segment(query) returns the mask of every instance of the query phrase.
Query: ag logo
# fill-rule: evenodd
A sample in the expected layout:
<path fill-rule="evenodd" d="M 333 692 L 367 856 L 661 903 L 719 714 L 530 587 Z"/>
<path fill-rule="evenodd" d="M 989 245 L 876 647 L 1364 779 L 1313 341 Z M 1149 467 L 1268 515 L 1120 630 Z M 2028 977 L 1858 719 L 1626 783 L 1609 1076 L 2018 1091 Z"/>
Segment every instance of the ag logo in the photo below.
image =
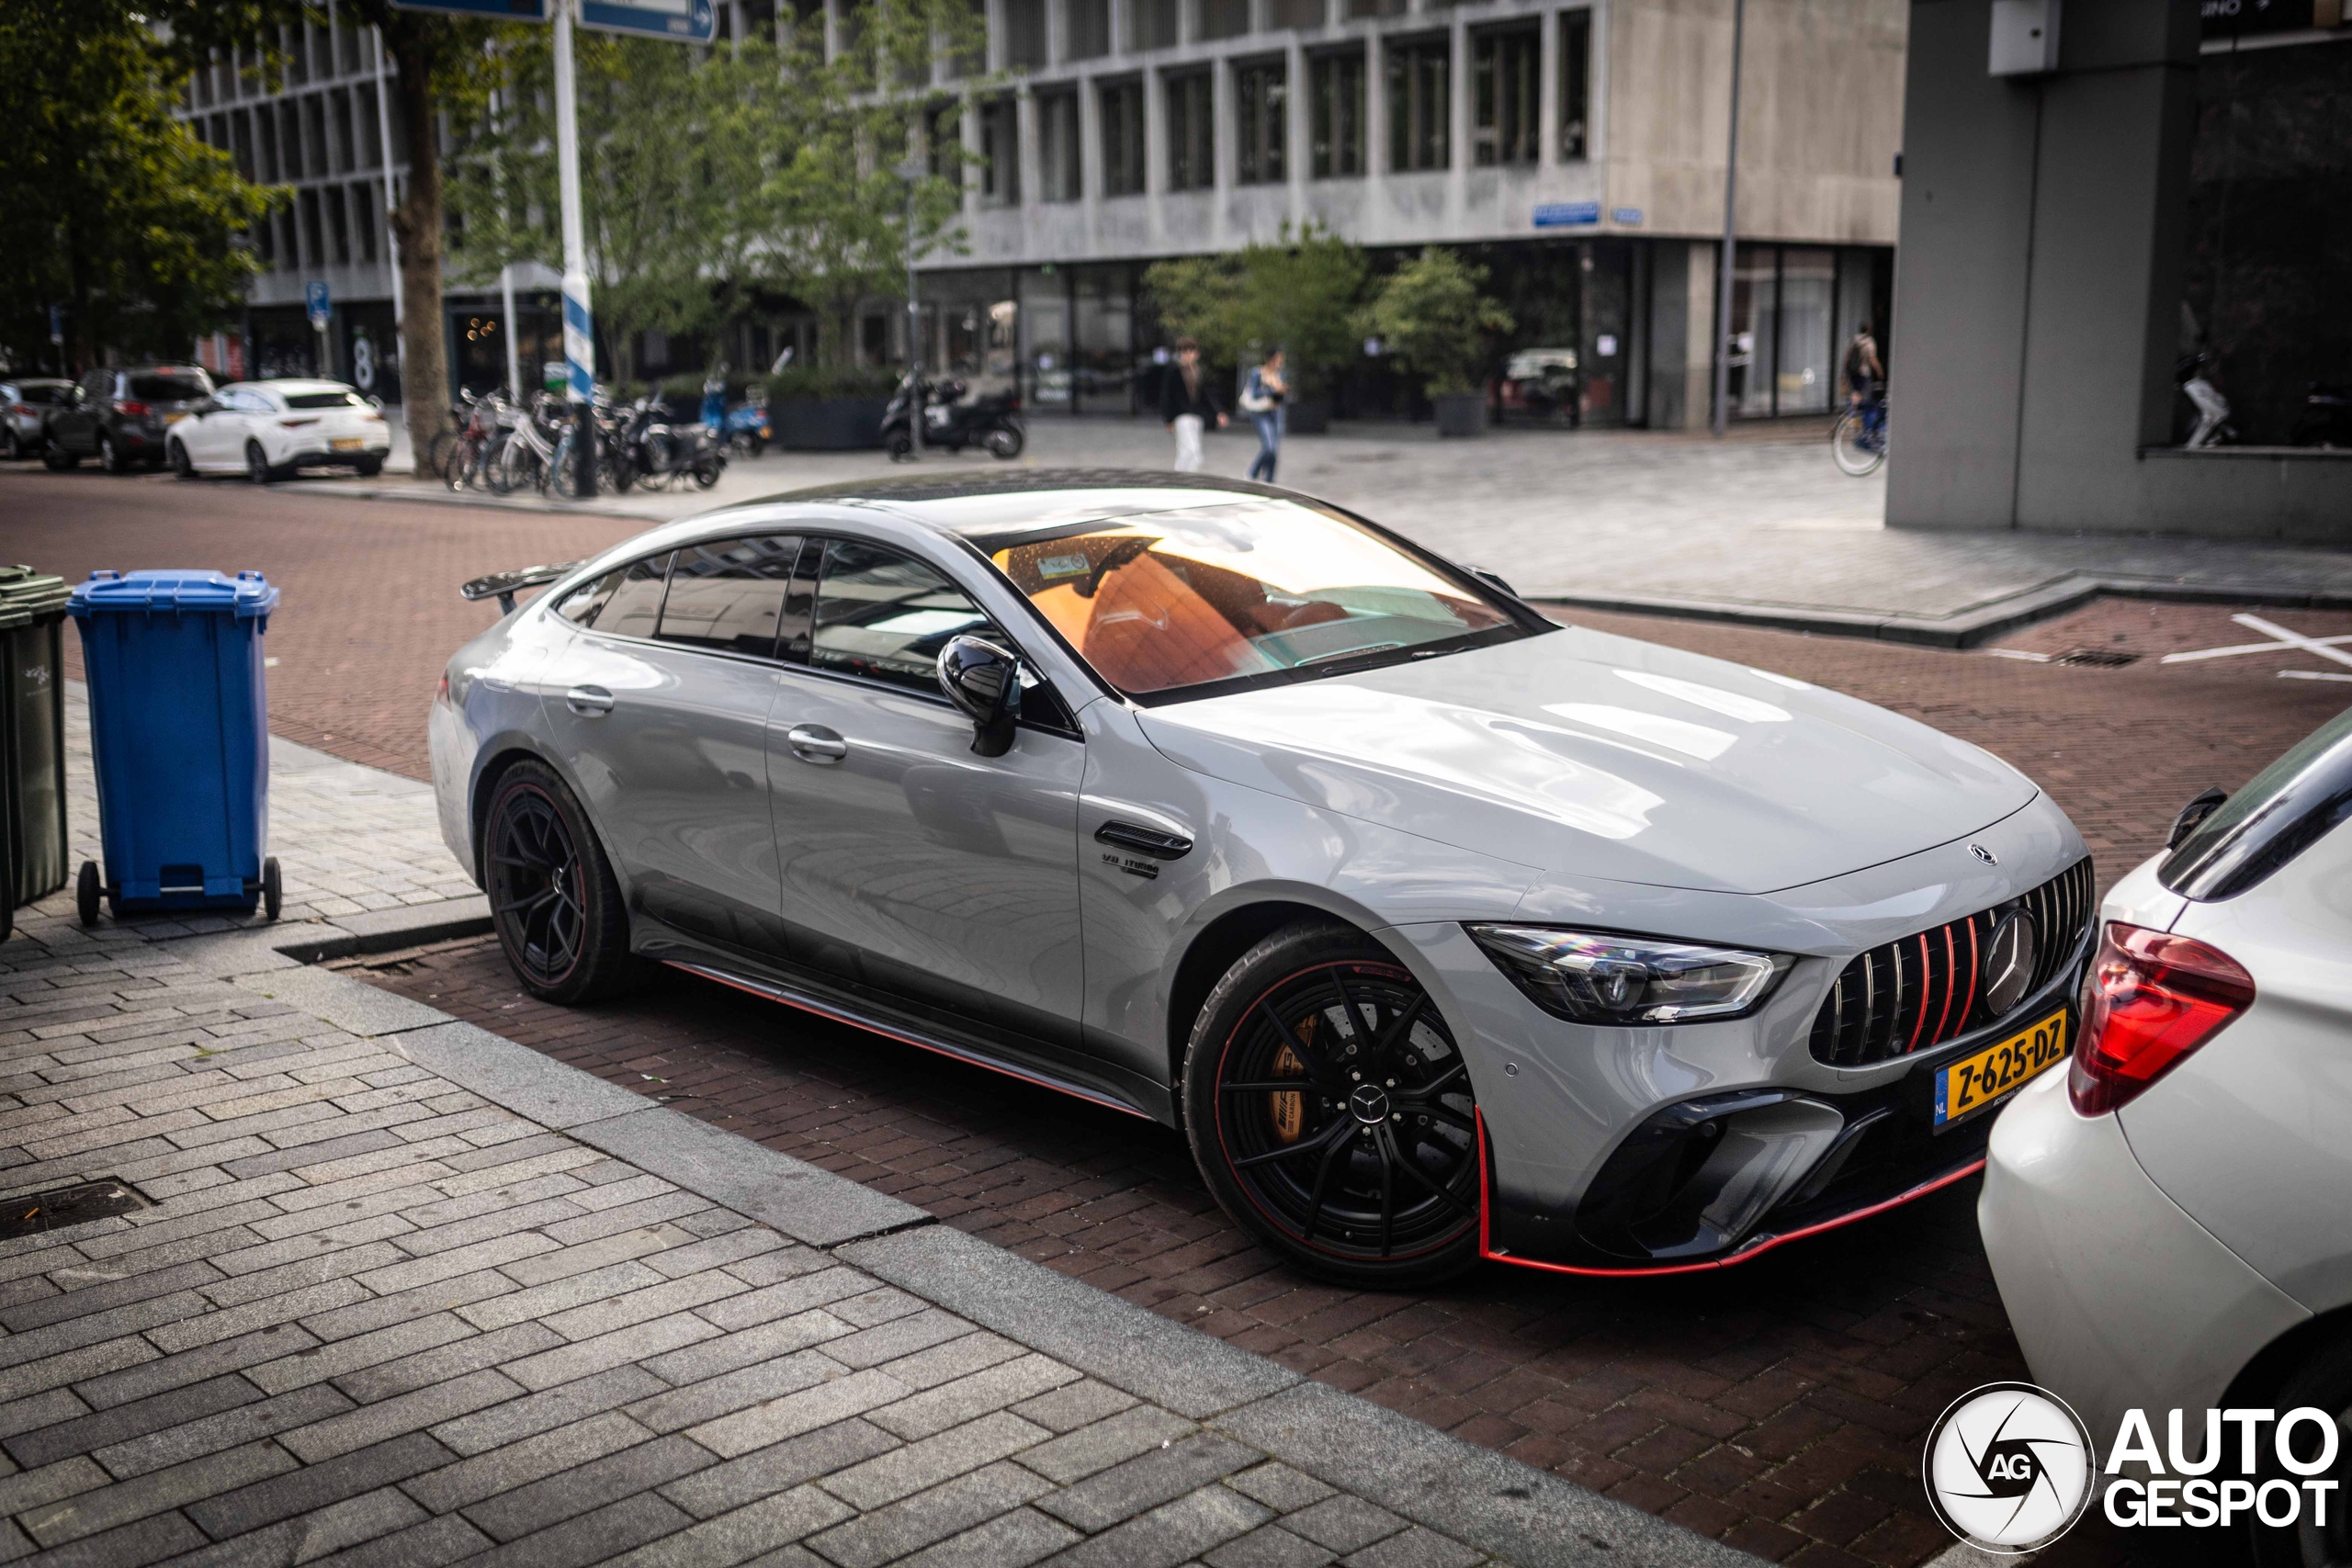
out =
<path fill-rule="evenodd" d="M 2052 1394 L 2028 1383 L 2006 1382 L 1981 1386 L 1955 1401 L 1937 1421 L 1928 1438 L 1923 1472 L 1929 1501 L 1939 1519 L 1965 1542 L 1985 1551 L 2006 1554 L 2035 1551 L 2062 1536 L 2086 1512 L 2093 1488 L 2095 1459 L 2087 1430 L 2071 1409 Z"/>

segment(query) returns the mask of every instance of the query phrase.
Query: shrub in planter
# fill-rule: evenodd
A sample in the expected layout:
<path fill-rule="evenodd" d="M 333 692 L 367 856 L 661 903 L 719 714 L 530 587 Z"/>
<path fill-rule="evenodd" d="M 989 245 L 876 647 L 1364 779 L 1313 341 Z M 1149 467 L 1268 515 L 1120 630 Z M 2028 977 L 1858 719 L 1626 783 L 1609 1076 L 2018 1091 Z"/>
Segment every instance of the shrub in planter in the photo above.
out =
<path fill-rule="evenodd" d="M 899 378 L 897 372 L 881 368 L 842 368 L 793 366 L 767 378 L 766 392 L 773 442 L 789 450 L 842 450 L 879 446 L 881 418 Z"/>
<path fill-rule="evenodd" d="M 1512 316 L 1483 292 L 1487 269 L 1464 263 L 1451 251 L 1431 247 L 1391 275 L 1357 323 L 1365 335 L 1377 337 L 1422 380 L 1424 392 L 1439 411 L 1439 435 L 1473 435 L 1485 429 L 1479 373 L 1491 358 L 1491 339 L 1513 327 Z M 1449 416 L 1448 401 L 1466 398 L 1479 406 L 1465 417 L 1457 403 Z"/>

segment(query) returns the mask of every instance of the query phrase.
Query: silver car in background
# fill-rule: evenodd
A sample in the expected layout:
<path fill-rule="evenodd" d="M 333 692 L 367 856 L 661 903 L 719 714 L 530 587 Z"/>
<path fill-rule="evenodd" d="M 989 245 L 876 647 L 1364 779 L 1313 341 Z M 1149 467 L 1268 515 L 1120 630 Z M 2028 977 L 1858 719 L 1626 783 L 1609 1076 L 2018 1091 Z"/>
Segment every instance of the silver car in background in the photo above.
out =
<path fill-rule="evenodd" d="M 2028 1088 L 1997 1121 L 1979 1221 L 2012 1328 L 2037 1380 L 2071 1404 L 2104 1446 L 2134 1407 L 2164 1436 L 2177 1409 L 2194 1450 L 2213 1410 L 2323 1410 L 2345 1431 L 2328 1475 L 2341 1487 L 2325 1517 L 2274 1528 L 2246 1511 L 2256 1562 L 2323 1567 L 2352 1557 L 2352 711 L 2318 729 L 2225 802 L 2211 791 L 2185 811 L 2170 850 L 2130 873 L 2105 900 L 2098 952 L 2086 983 L 2084 1036 L 2068 1075 Z M 2248 1435 L 2265 1482 L 2303 1483 L 2278 1463 L 2278 1433 L 2264 1427 Z M 2322 1459 L 2321 1433 L 2307 1420 L 2287 1437 L 2307 1464 Z M 2230 1442 L 2231 1477 L 2243 1448 Z"/>
<path fill-rule="evenodd" d="M 0 459 L 17 460 L 40 456 L 47 443 L 46 422 L 50 410 L 62 401 L 75 384 L 66 379 L 28 378 L 0 382 Z"/>
<path fill-rule="evenodd" d="M 2014 768 L 1913 721 L 1799 681 L 1546 620 L 1500 583 L 1304 495 L 1199 476 L 1042 471 L 808 490 L 662 526 L 587 562 L 485 582 L 511 611 L 451 660 L 429 726 L 444 836 L 491 896 L 506 956 L 535 995 L 585 1003 L 660 963 L 1183 1130 L 1217 1200 L 1272 1248 L 1325 1277 L 1381 1285 L 1439 1277 L 1484 1258 L 1601 1276 L 1715 1268 L 1958 1181 L 1980 1169 L 1990 1109 L 2064 1055 L 2092 907 L 2090 862 L 2066 817 Z M 541 598 L 512 610 L 514 590 L 553 579 Z"/>

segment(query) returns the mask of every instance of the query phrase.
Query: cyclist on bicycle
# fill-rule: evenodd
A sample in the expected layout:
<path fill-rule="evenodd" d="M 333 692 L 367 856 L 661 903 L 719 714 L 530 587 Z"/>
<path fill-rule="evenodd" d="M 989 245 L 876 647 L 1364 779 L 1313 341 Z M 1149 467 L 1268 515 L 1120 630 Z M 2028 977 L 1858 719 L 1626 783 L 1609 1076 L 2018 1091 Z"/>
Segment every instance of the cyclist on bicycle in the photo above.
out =
<path fill-rule="evenodd" d="M 1858 409 L 1873 400 L 1886 376 L 1869 321 L 1865 321 L 1859 324 L 1847 348 L 1841 368 L 1841 376 L 1847 386 L 1849 407 Z"/>

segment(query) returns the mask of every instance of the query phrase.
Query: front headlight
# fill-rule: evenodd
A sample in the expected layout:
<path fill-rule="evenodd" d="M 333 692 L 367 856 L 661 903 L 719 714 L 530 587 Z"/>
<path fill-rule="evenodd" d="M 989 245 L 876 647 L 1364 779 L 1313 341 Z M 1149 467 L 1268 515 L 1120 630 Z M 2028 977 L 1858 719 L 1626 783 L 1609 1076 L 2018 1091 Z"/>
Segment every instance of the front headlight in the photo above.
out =
<path fill-rule="evenodd" d="M 1787 955 L 1562 928 L 1475 923 L 1465 928 L 1489 957 L 1544 1011 L 1575 1022 L 1603 1025 L 1663 1024 L 1740 1017 L 1758 1007 L 1794 960 Z"/>

